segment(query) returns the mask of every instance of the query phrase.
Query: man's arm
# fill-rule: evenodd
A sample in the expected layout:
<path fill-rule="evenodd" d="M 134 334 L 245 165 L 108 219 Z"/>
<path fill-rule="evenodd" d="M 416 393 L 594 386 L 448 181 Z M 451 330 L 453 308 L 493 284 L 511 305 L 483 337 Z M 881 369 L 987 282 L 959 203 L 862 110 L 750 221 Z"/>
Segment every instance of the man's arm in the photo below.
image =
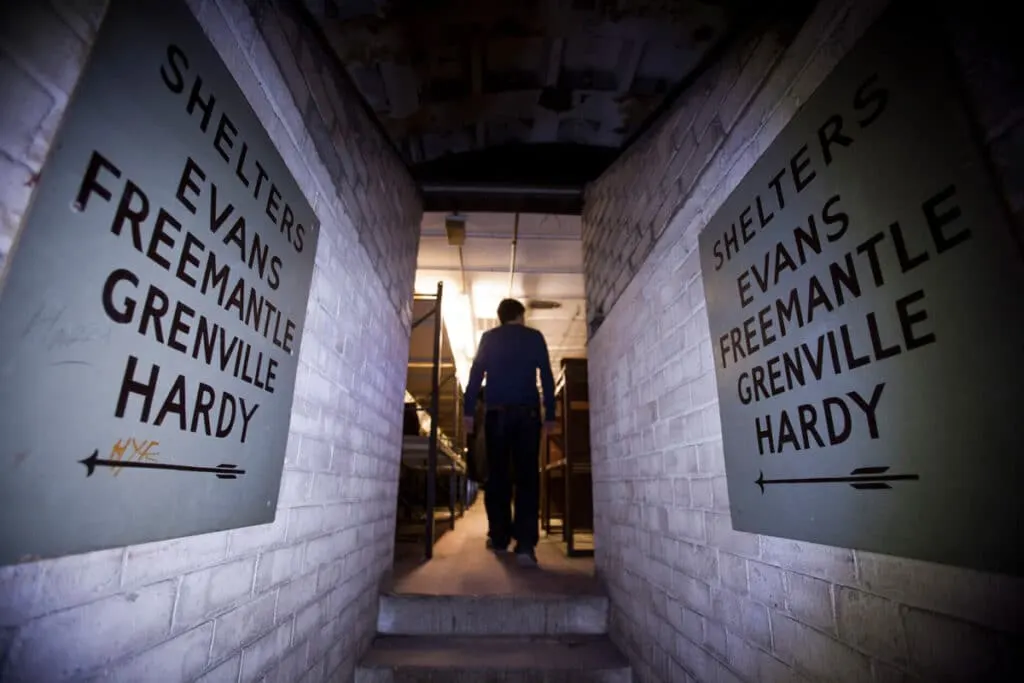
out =
<path fill-rule="evenodd" d="M 545 421 L 550 422 L 554 422 L 556 418 L 554 388 L 554 379 L 552 373 L 550 358 L 546 341 L 542 333 L 538 332 L 537 335 L 539 339 L 538 350 L 538 357 L 537 361 L 541 376 L 541 380 L 545 413 Z"/>
<path fill-rule="evenodd" d="M 475 417 L 476 405 L 480 389 L 487 365 L 486 355 L 487 353 L 489 334 L 485 333 L 482 337 L 471 367 L 470 373 L 464 396 L 464 404 L 463 417 L 468 418 Z"/>

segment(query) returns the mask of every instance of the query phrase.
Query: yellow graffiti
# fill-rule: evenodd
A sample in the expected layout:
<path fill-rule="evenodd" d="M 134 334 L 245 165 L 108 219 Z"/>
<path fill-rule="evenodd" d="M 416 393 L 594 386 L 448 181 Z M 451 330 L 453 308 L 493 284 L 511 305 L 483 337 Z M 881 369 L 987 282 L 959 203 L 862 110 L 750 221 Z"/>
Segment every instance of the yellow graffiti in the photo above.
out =
<path fill-rule="evenodd" d="M 160 454 L 154 450 L 159 446 L 159 441 L 140 440 L 130 437 L 125 439 L 120 439 L 111 448 L 109 460 L 121 462 L 140 462 L 144 461 L 151 462 L 157 462 L 156 456 Z M 114 466 L 110 471 L 113 476 L 117 476 L 123 468 Z"/>

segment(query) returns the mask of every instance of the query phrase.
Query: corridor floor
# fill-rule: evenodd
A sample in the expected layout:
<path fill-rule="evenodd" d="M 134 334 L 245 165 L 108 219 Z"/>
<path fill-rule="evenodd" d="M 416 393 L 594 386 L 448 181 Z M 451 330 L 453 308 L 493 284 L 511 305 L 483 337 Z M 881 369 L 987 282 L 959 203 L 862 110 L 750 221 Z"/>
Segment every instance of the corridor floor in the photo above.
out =
<path fill-rule="evenodd" d="M 394 594 L 468 596 L 499 595 L 528 596 L 551 595 L 600 595 L 602 591 L 594 572 L 593 558 L 568 558 L 555 539 L 542 538 L 537 548 L 539 567 L 519 567 L 511 553 L 496 555 L 486 548 L 487 521 L 481 496 L 462 518 L 456 521 L 455 530 L 445 533 L 435 545 L 433 558 L 425 562 L 413 559 L 400 559 L 396 562 L 392 579 L 385 591 Z"/>

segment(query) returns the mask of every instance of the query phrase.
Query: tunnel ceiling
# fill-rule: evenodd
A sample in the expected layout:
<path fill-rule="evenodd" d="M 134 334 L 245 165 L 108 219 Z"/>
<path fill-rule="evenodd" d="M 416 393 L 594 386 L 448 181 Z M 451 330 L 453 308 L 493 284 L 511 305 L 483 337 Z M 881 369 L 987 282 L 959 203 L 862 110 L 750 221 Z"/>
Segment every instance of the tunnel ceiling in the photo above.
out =
<path fill-rule="evenodd" d="M 679 89 L 743 16 L 745 3 L 682 0 L 304 0 L 307 7 L 361 95 L 419 180 L 522 182 L 567 184 L 595 178 L 648 122 L 667 98 Z"/>

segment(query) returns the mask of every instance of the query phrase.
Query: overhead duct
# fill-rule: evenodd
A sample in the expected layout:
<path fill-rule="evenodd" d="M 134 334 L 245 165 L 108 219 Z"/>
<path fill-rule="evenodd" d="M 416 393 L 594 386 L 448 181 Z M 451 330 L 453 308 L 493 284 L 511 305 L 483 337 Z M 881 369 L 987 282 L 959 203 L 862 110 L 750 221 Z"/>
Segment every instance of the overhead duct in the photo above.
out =
<path fill-rule="evenodd" d="M 455 214 L 451 214 L 445 218 L 445 228 L 447 241 L 450 246 L 455 246 L 460 248 L 464 245 L 466 234 L 465 224 L 466 220 L 465 216 Z"/>

